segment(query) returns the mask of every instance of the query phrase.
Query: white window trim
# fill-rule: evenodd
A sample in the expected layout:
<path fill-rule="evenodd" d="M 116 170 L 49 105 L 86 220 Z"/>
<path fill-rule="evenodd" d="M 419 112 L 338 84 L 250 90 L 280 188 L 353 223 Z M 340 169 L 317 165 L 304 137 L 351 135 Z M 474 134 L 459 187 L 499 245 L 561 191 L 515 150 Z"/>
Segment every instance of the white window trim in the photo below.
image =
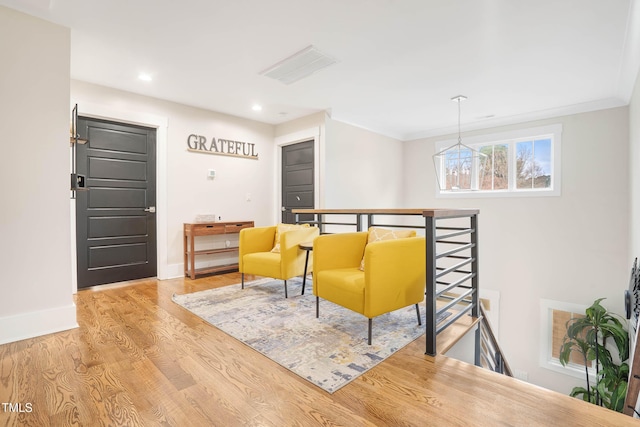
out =
<path fill-rule="evenodd" d="M 539 366 L 550 370 L 577 378 L 586 381 L 584 366 L 571 363 L 564 367 L 558 359 L 551 357 L 552 351 L 552 310 L 560 310 L 575 313 L 584 313 L 588 307 L 585 305 L 544 299 L 540 299 L 540 341 Z M 595 380 L 595 368 L 591 367 L 589 371 L 590 380 Z"/>
<path fill-rule="evenodd" d="M 484 144 L 498 144 L 504 141 L 521 140 L 542 135 L 553 135 L 552 165 L 553 163 L 552 189 L 525 189 L 521 190 L 513 189 L 506 190 L 462 191 L 441 191 L 436 178 L 435 185 L 435 192 L 436 198 L 452 199 L 461 198 L 489 198 L 512 197 L 553 197 L 561 195 L 561 148 L 562 124 L 554 124 L 532 128 L 521 129 L 499 133 L 474 136 L 461 139 L 463 144 L 471 147 Z M 453 140 L 447 140 L 437 141 L 435 145 L 435 152 L 437 153 L 457 143 L 457 139 Z M 509 168 L 509 173 L 515 174 L 514 168 Z"/>

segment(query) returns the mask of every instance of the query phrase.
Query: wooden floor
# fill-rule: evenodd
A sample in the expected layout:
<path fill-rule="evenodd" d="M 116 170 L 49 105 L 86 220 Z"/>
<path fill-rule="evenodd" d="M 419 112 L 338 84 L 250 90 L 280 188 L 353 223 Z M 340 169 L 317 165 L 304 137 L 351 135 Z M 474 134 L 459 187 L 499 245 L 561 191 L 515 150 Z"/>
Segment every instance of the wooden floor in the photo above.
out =
<path fill-rule="evenodd" d="M 240 282 L 239 273 L 232 273 L 193 280 L 179 279 L 166 281 L 146 280 L 79 291 L 76 300 L 80 328 L 0 346 L 0 426 L 55 426 L 73 425 L 88 426 L 110 425 L 133 426 L 314 426 L 481 426 L 638 425 L 637 420 L 442 356 L 431 358 L 424 355 L 424 336 L 332 395 L 304 380 L 203 321 L 171 301 L 172 293 L 187 293 Z M 8 411 L 4 403 L 21 404 L 22 413 Z"/>

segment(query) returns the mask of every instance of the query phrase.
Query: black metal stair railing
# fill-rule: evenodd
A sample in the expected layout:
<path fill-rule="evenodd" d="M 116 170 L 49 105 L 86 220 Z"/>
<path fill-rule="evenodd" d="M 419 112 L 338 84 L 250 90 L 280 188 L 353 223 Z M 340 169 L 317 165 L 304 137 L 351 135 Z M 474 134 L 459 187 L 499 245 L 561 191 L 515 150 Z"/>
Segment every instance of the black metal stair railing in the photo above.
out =
<path fill-rule="evenodd" d="M 452 325 L 463 316 L 471 316 L 477 320 L 480 316 L 478 306 L 478 210 L 470 209 L 295 209 L 296 222 L 317 225 L 322 233 L 341 232 L 346 228 L 352 231 L 365 231 L 368 227 L 375 226 L 401 228 L 424 229 L 426 239 L 426 345 L 425 354 L 433 356 L 437 355 L 436 336 Z M 480 365 L 480 330 L 476 327 L 475 364 Z M 448 311 L 450 315 L 436 325 L 436 318 Z M 423 225 L 416 224 L 415 218 L 423 217 Z M 308 218 L 313 214 L 313 220 L 301 220 L 301 214 Z M 404 217 L 398 221 L 390 219 L 395 217 Z"/>
<path fill-rule="evenodd" d="M 513 374 L 495 335 L 486 314 L 482 303 L 479 304 L 480 310 L 482 318 L 480 324 L 480 333 L 481 337 L 480 346 L 480 366 L 498 373 L 513 377 Z"/>
<path fill-rule="evenodd" d="M 355 231 L 363 231 L 372 226 L 400 228 L 425 229 L 426 243 L 426 354 L 433 356 L 437 354 L 436 337 L 462 317 L 466 315 L 480 320 L 475 332 L 475 365 L 503 374 L 513 376 L 479 299 L 478 248 L 478 210 L 470 209 L 357 209 L 350 210 L 329 209 L 302 209 L 293 211 L 296 216 L 296 222 L 318 225 L 322 233 L 339 232 L 345 228 Z M 393 217 L 420 217 L 424 218 L 424 226 L 402 218 L 399 222 L 389 219 Z M 448 310 L 452 313 L 441 322 L 435 323 L 438 318 Z M 300 215 L 313 215 L 313 220 L 301 221 Z"/>
<path fill-rule="evenodd" d="M 426 287 L 427 325 L 426 354 L 433 356 L 437 355 L 436 337 L 447 328 L 455 324 L 462 316 L 469 315 L 475 318 L 479 318 L 478 303 L 478 210 L 430 210 L 424 212 L 425 221 L 427 281 Z M 480 365 L 480 331 L 476 331 L 475 364 Z M 449 310 L 453 314 L 437 325 L 435 320 Z"/>

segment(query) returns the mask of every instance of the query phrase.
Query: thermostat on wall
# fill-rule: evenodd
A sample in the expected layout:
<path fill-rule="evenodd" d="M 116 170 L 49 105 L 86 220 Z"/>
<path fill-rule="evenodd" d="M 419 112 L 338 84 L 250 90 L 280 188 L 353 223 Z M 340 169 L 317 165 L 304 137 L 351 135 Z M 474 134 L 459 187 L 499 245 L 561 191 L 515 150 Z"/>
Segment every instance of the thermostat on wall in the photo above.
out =
<path fill-rule="evenodd" d="M 208 172 L 207 177 L 210 179 L 214 179 L 216 175 L 216 171 L 213 169 L 209 169 Z"/>

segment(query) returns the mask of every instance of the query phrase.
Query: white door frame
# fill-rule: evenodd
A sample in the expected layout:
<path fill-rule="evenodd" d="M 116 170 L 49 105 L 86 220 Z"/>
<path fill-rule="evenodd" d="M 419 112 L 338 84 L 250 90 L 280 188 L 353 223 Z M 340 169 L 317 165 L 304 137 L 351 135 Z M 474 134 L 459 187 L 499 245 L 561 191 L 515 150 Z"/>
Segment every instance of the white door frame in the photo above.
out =
<path fill-rule="evenodd" d="M 323 199 L 322 195 L 321 180 L 321 154 L 322 144 L 320 143 L 321 137 L 321 127 L 319 126 L 297 132 L 281 136 L 275 138 L 274 148 L 276 152 L 274 156 L 275 162 L 275 192 L 277 202 L 275 216 L 277 223 L 281 222 L 282 213 L 281 209 L 283 205 L 282 196 L 282 147 L 306 141 L 313 140 L 314 154 L 314 207 L 321 208 Z"/>
<path fill-rule="evenodd" d="M 78 104 L 78 114 L 81 116 L 149 127 L 156 129 L 156 227 L 157 253 L 157 277 L 161 280 L 168 279 L 168 250 L 167 215 L 167 160 L 168 138 L 168 118 L 142 113 L 115 109 L 102 105 L 80 102 Z M 71 199 L 71 252 L 72 274 L 72 292 L 77 293 L 77 261 L 76 230 L 75 199 Z M 74 106 L 75 102 L 70 105 Z"/>

